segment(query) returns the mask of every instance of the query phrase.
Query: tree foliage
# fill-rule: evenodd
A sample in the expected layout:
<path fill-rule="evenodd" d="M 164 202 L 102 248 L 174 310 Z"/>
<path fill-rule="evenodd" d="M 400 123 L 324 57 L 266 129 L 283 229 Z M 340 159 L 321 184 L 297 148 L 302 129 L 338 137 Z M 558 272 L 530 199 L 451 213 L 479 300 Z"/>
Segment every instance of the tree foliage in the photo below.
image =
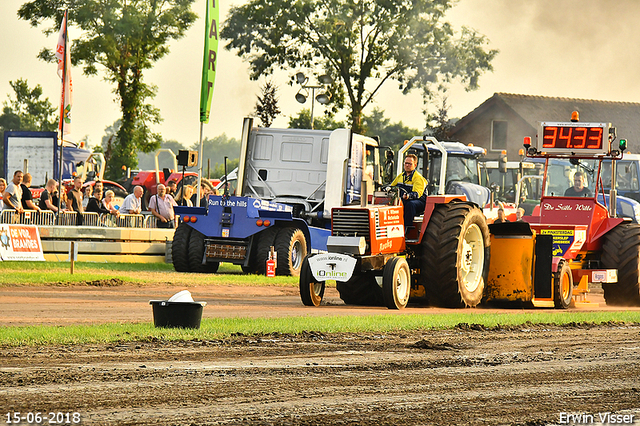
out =
<path fill-rule="evenodd" d="M 287 0 L 251 0 L 242 6 L 232 7 L 220 36 L 228 42 L 226 48 L 235 52 L 250 63 L 251 78 L 255 79 L 283 68 L 308 68 L 319 74 L 329 74 L 335 79 L 332 88 L 334 102 L 342 102 L 346 99 L 350 107 L 351 127 L 357 132 L 362 132 L 362 116 L 364 108 L 372 101 L 384 83 L 395 79 L 404 94 L 416 88 L 422 89 L 426 96 L 443 89 L 455 79 L 459 79 L 469 89 L 477 88 L 480 75 L 492 69 L 491 62 L 498 51 L 483 48 L 487 41 L 484 36 L 464 27 L 459 35 L 443 17 L 456 0 Z"/>
<path fill-rule="evenodd" d="M 405 126 L 402 121 L 395 123 L 391 123 L 390 119 L 386 118 L 383 111 L 377 108 L 374 108 L 371 115 L 364 115 L 363 120 L 364 134 L 368 136 L 378 136 L 382 146 L 387 146 L 392 147 L 395 152 L 401 147 L 405 140 L 409 140 L 413 137 L 422 135 L 422 131 Z"/>
<path fill-rule="evenodd" d="M 319 117 L 314 116 L 314 124 L 313 128 L 317 130 L 332 130 L 345 127 L 345 123 L 342 121 L 337 121 L 330 115 L 323 115 Z M 289 128 L 311 129 L 311 114 L 309 109 L 302 109 L 297 116 L 289 116 Z"/>
<path fill-rule="evenodd" d="M 443 97 L 441 103 L 437 108 L 435 113 L 426 113 L 426 133 L 440 141 L 449 141 L 449 133 L 452 129 L 453 125 L 448 117 L 448 112 L 450 107 L 447 103 L 447 97 Z"/>
<path fill-rule="evenodd" d="M 121 124 L 109 154 L 107 176 L 112 177 L 121 175 L 121 166 L 136 168 L 138 151 L 149 152 L 158 148 L 161 136 L 151 131 L 151 125 L 161 122 L 159 111 L 146 101 L 155 97 L 156 88 L 143 82 L 143 72 L 169 52 L 168 44 L 170 40 L 181 38 L 197 17 L 190 7 L 195 0 L 33 0 L 22 5 L 18 11 L 19 18 L 30 21 L 32 26 L 37 26 L 47 20 L 50 25 L 43 30 L 47 34 L 57 32 L 65 9 L 69 9 L 69 25 L 76 25 L 80 30 L 76 39 L 71 35 L 72 43 L 71 58 L 74 65 L 83 64 L 85 75 L 96 75 L 100 66 L 105 71 L 107 80 L 114 84 L 114 91 L 119 101 L 122 115 Z M 53 52 L 44 48 L 39 55 L 42 60 L 54 61 Z"/>
<path fill-rule="evenodd" d="M 14 91 L 14 99 L 10 95 L 8 100 L 3 103 L 2 115 L 0 113 L 0 157 L 4 158 L 4 131 L 14 130 L 29 131 L 56 131 L 58 119 L 55 114 L 56 108 L 51 103 L 48 98 L 41 99 L 43 91 L 41 85 L 36 85 L 33 89 L 29 88 L 27 79 L 19 79 L 15 81 L 10 81 L 11 86 Z M 4 176 L 4 162 L 0 163 L 0 175 Z"/>
<path fill-rule="evenodd" d="M 261 95 L 258 96 L 258 100 L 256 104 L 256 114 L 264 127 L 270 127 L 275 119 L 281 112 L 277 104 L 279 99 L 276 97 L 277 87 L 270 79 L 261 88 Z"/>

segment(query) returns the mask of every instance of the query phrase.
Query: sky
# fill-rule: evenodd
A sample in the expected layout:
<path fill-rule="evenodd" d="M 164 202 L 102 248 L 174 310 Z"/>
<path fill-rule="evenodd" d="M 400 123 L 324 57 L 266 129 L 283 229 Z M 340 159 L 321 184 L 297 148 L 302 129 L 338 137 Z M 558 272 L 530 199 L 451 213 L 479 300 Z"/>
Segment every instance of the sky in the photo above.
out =
<path fill-rule="evenodd" d="M 478 91 L 466 92 L 460 83 L 454 83 L 447 94 L 450 118 L 461 118 L 497 92 L 544 96 L 632 102 L 640 102 L 638 75 L 640 68 L 640 28 L 636 22 L 640 12 L 640 0 L 461 0 L 445 16 L 458 32 L 462 26 L 470 27 L 489 38 L 488 48 L 500 50 L 493 62 L 494 70 L 480 77 Z M 200 136 L 199 105 L 203 44 L 205 0 L 196 0 L 193 8 L 200 17 L 184 37 L 170 44 L 171 52 L 145 73 L 145 82 L 158 86 L 158 94 L 150 103 L 159 108 L 164 121 L 152 128 L 166 140 L 176 140 L 187 147 L 197 142 Z M 56 106 L 59 100 L 60 84 L 55 65 L 38 60 L 37 54 L 44 47 L 55 48 L 58 34 L 45 37 L 41 26 L 35 28 L 17 17 L 17 10 L 26 0 L 1 0 L 0 5 L 0 58 L 0 101 L 5 102 L 13 92 L 8 82 L 22 78 L 27 80 L 31 88 L 40 83 L 46 97 Z M 203 136 L 211 138 L 225 133 L 229 137 L 240 138 L 243 117 L 253 114 L 263 80 L 250 81 L 248 67 L 234 52 L 223 49 L 221 40 L 210 122 L 204 125 Z M 89 146 L 99 144 L 105 129 L 121 116 L 111 85 L 103 80 L 104 74 L 85 78 L 78 66 L 72 69 L 74 92 L 72 132 L 67 138 L 76 141 L 88 135 Z M 364 113 L 370 113 L 374 107 L 381 108 L 392 122 L 402 121 L 406 126 L 423 130 L 425 105 L 419 90 L 405 96 L 398 89 L 397 83 L 390 81 Z M 299 104 L 294 98 L 299 87 L 288 85 L 290 77 L 299 71 L 309 74 L 311 70 L 301 70 L 279 71 L 272 79 L 278 87 L 279 106 L 283 114 L 275 120 L 272 127 L 288 127 L 288 116 L 295 116 L 303 108 L 310 108 L 311 103 Z M 224 23 L 230 6 L 242 4 L 242 0 L 228 1 L 220 0 L 220 23 Z M 322 114 L 324 107 L 316 103 L 314 116 Z M 73 43 L 75 27 L 69 27 L 70 38 Z"/>

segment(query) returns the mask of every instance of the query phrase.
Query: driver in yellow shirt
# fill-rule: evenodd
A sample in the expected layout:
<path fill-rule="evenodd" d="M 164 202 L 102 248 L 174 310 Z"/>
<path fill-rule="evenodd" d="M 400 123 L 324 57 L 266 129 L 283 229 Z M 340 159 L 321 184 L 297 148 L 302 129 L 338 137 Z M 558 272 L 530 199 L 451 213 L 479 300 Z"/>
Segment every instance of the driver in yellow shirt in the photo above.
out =
<path fill-rule="evenodd" d="M 416 170 L 418 159 L 415 154 L 408 154 L 404 160 L 404 172 L 397 176 L 390 185 L 395 186 L 401 189 L 400 193 L 404 208 L 404 221 L 405 227 L 411 226 L 414 217 L 423 213 L 425 208 L 426 198 L 426 191 L 427 182 L 425 178 Z"/>

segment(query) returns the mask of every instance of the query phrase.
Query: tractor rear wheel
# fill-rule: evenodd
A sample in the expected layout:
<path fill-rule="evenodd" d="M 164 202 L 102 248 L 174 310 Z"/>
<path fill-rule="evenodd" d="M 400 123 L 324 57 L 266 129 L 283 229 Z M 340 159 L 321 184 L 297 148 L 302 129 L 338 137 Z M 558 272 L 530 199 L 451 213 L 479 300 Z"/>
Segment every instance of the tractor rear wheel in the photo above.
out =
<path fill-rule="evenodd" d="M 308 259 L 306 256 L 302 263 L 300 272 L 299 285 L 301 300 L 305 306 L 318 306 L 321 304 L 325 290 L 325 282 L 320 282 L 316 281 L 311 271 Z"/>
<path fill-rule="evenodd" d="M 205 250 L 204 235 L 197 230 L 193 229 L 190 236 L 189 243 L 188 257 L 189 259 L 189 267 L 191 272 L 206 273 L 213 273 L 217 272 L 219 266 L 219 262 L 208 263 L 204 264 L 202 262 L 204 258 Z"/>
<path fill-rule="evenodd" d="M 386 307 L 390 309 L 401 309 L 405 308 L 409 300 L 411 285 L 411 275 L 409 266 L 405 258 L 401 257 L 394 257 L 387 262 L 383 271 L 383 296 Z"/>
<path fill-rule="evenodd" d="M 180 223 L 174 233 L 173 239 L 171 247 L 172 261 L 175 270 L 179 272 L 189 272 L 189 259 L 188 255 L 189 241 L 192 228 L 184 223 Z"/>
<path fill-rule="evenodd" d="M 560 309 L 566 309 L 571 305 L 573 292 L 573 281 L 571 269 L 566 261 L 560 261 L 557 274 L 554 278 L 554 307 Z"/>
<path fill-rule="evenodd" d="M 469 306 L 474 308 L 481 302 L 488 273 L 490 249 L 489 233 L 485 218 L 481 210 L 473 204 L 462 202 L 452 202 L 447 204 L 437 205 L 433 212 L 422 241 L 421 268 L 420 280 L 426 291 L 428 299 L 441 306 L 453 308 Z"/>
<path fill-rule="evenodd" d="M 307 256 L 307 243 L 303 231 L 298 228 L 292 227 L 286 227 L 280 229 L 275 239 L 275 248 L 277 252 L 277 267 L 276 271 L 277 275 L 282 275 L 299 276 L 303 259 Z"/>
<path fill-rule="evenodd" d="M 360 273 L 356 272 L 347 282 L 336 281 L 336 288 L 345 304 L 349 305 L 368 306 L 384 306 L 384 298 L 380 286 L 378 285 L 374 275 L 370 272 Z"/>
<path fill-rule="evenodd" d="M 604 297 L 607 305 L 632 306 L 640 306 L 640 224 L 623 222 L 610 231 L 605 235 L 602 249 L 601 264 L 604 269 L 618 269 L 618 282 L 611 284 L 603 283 Z"/>

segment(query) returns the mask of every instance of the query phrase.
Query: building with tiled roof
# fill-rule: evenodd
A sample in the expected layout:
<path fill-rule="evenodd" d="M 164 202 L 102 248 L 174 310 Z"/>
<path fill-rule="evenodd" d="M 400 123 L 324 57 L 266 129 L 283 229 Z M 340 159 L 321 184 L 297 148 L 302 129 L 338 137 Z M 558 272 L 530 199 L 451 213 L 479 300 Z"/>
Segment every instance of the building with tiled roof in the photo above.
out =
<path fill-rule="evenodd" d="M 630 152 L 640 153 L 640 103 L 604 101 L 594 100 L 535 96 L 501 93 L 496 93 L 470 113 L 457 122 L 449 134 L 451 139 L 487 148 L 487 158 L 497 158 L 501 151 L 507 150 L 508 158 L 516 161 L 525 136 L 530 136 L 535 144 L 539 121 L 570 121 L 572 111 L 579 111 L 581 122 L 609 122 L 616 128 L 618 137 L 627 139 Z"/>

